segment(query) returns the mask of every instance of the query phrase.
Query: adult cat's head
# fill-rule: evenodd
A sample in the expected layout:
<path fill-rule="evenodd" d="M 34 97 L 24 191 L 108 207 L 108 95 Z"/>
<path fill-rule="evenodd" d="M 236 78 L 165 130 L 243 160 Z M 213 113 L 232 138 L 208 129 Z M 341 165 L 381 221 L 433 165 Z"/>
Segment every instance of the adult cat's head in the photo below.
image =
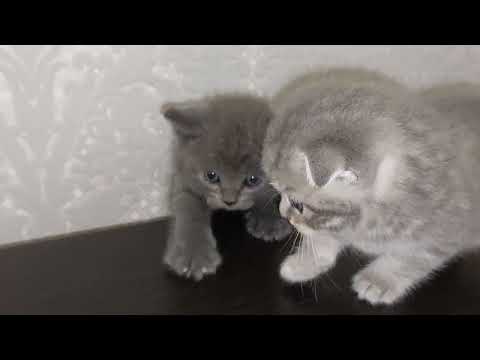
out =
<path fill-rule="evenodd" d="M 206 199 L 209 206 L 213 209 L 244 210 L 249 208 L 253 205 L 256 194 L 268 185 L 261 167 L 261 154 L 266 128 L 272 115 L 268 102 L 254 95 L 233 93 L 208 97 L 196 100 L 174 103 L 167 103 L 162 106 L 162 114 L 172 125 L 178 140 L 177 157 L 179 165 L 179 176 Z"/>
<path fill-rule="evenodd" d="M 310 235 L 322 229 L 340 227 L 345 223 L 345 219 L 354 215 L 358 215 L 361 203 L 367 193 L 365 181 L 360 176 L 366 173 L 368 169 L 363 168 L 361 163 L 350 157 L 347 150 L 338 144 L 334 145 L 320 142 L 303 147 L 297 146 L 290 148 L 282 148 L 275 162 L 269 162 L 267 154 L 264 162 L 267 173 L 274 188 L 281 193 L 280 214 L 284 217 L 304 235 Z"/>
<path fill-rule="evenodd" d="M 272 184 L 282 195 L 279 211 L 303 234 L 308 235 L 322 228 L 335 228 L 345 223 L 346 218 L 359 214 L 366 200 L 381 201 L 394 194 L 392 184 L 396 181 L 401 181 L 406 172 L 399 174 L 399 152 L 405 148 L 403 136 L 396 122 L 403 113 L 410 114 L 408 105 L 396 98 L 403 99 L 406 95 L 401 86 L 378 74 L 361 70 L 337 69 L 327 73 L 314 73 L 296 80 L 282 90 L 274 101 L 275 116 L 270 125 L 266 137 L 262 161 L 263 167 Z"/>

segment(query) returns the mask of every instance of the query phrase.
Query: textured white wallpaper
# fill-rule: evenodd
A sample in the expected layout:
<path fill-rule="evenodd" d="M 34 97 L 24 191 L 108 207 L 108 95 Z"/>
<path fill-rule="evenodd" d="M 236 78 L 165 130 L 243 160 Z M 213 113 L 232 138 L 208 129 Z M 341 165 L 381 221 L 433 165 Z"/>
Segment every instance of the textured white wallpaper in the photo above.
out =
<path fill-rule="evenodd" d="M 292 76 L 313 66 L 322 65 L 359 65 L 382 70 L 416 88 L 440 82 L 464 80 L 480 82 L 480 46 L 226 46 L 0 46 L 0 244 L 169 215 L 165 198 L 170 170 L 169 159 L 170 129 L 158 112 L 159 104 L 165 100 L 179 100 L 225 90 L 249 90 L 262 94 L 270 94 Z"/>

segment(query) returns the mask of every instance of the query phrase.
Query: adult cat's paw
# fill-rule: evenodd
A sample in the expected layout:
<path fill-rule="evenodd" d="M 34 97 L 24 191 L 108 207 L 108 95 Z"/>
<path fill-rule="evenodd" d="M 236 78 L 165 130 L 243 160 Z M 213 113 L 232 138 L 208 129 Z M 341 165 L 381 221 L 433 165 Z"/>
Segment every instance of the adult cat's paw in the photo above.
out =
<path fill-rule="evenodd" d="M 168 250 L 167 251 L 164 257 L 164 262 L 170 270 L 180 276 L 188 278 L 192 278 L 196 281 L 202 280 L 205 276 L 214 274 L 222 262 L 221 256 L 213 246 L 209 245 L 202 248 L 191 249 L 187 248 L 174 247 Z"/>
<path fill-rule="evenodd" d="M 293 229 L 289 222 L 285 219 L 271 214 L 258 214 L 254 212 L 250 212 L 246 214 L 246 226 L 247 230 L 250 234 L 256 238 L 262 239 L 266 241 L 281 240 L 285 238 L 291 233 Z"/>
<path fill-rule="evenodd" d="M 330 270 L 335 263 L 336 253 L 327 248 L 323 251 L 320 249 L 311 251 L 314 248 L 303 241 L 297 252 L 287 257 L 280 266 L 280 277 L 285 281 L 289 283 L 297 283 L 311 280 Z"/>
<path fill-rule="evenodd" d="M 285 281 L 289 283 L 296 283 L 303 282 L 311 280 L 315 278 L 321 274 L 329 270 L 331 264 L 327 263 L 318 263 L 312 259 L 307 259 L 303 258 L 298 254 L 294 254 L 287 257 L 281 265 L 280 270 L 280 277 Z"/>
<path fill-rule="evenodd" d="M 364 300 L 373 305 L 390 305 L 395 303 L 406 295 L 409 287 L 405 281 L 405 279 L 391 273 L 384 273 L 375 271 L 374 267 L 369 266 L 357 273 L 353 278 L 352 287 L 359 299 Z"/>

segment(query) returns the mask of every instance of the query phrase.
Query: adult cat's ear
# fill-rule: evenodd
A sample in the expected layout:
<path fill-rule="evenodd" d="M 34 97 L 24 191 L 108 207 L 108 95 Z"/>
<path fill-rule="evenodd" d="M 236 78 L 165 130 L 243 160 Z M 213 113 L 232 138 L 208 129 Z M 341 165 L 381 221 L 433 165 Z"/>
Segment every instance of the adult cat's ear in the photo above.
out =
<path fill-rule="evenodd" d="M 292 170 L 297 173 L 301 174 L 306 180 L 309 185 L 314 187 L 321 185 L 321 176 L 317 170 L 312 165 L 309 157 L 306 152 L 300 149 L 296 148 L 292 153 L 290 159 L 289 165 Z"/>
<path fill-rule="evenodd" d="M 297 148 L 293 153 L 290 164 L 293 170 L 303 174 L 304 177 L 309 185 L 315 187 L 322 187 L 334 181 L 340 181 L 347 184 L 354 184 L 358 179 L 357 174 L 351 169 L 345 168 L 343 158 L 338 152 L 333 149 L 319 149 L 311 150 L 311 153 Z M 322 154 L 323 155 L 319 158 L 318 154 Z"/>
<path fill-rule="evenodd" d="M 358 181 L 358 176 L 353 170 L 349 169 L 337 169 L 337 170 L 333 172 L 328 181 L 327 184 L 332 182 L 334 181 L 338 181 L 342 182 L 346 184 L 353 184 Z"/>
<path fill-rule="evenodd" d="M 207 103 L 200 101 L 188 101 L 184 102 L 169 102 L 162 105 L 160 111 L 165 118 L 170 121 L 176 134 L 184 138 L 195 138 L 201 135 L 205 131 L 204 126 L 204 120 L 207 109 Z"/>

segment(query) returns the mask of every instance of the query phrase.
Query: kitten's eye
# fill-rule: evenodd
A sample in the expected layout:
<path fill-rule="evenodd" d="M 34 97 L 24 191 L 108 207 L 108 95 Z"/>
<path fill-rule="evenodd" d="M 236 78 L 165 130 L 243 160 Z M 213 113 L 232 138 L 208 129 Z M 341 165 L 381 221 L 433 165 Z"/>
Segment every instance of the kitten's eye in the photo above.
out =
<path fill-rule="evenodd" d="M 211 170 L 206 172 L 205 176 L 208 181 L 213 184 L 218 183 L 220 182 L 220 178 L 216 172 Z"/>
<path fill-rule="evenodd" d="M 252 176 L 248 176 L 244 181 L 245 185 L 249 187 L 254 187 L 260 184 L 261 183 L 261 179 L 258 177 L 254 175 L 250 175 Z"/>
<path fill-rule="evenodd" d="M 289 196 L 289 201 L 292 206 L 293 207 L 300 213 L 302 214 L 304 209 L 303 204 L 290 197 Z"/>

